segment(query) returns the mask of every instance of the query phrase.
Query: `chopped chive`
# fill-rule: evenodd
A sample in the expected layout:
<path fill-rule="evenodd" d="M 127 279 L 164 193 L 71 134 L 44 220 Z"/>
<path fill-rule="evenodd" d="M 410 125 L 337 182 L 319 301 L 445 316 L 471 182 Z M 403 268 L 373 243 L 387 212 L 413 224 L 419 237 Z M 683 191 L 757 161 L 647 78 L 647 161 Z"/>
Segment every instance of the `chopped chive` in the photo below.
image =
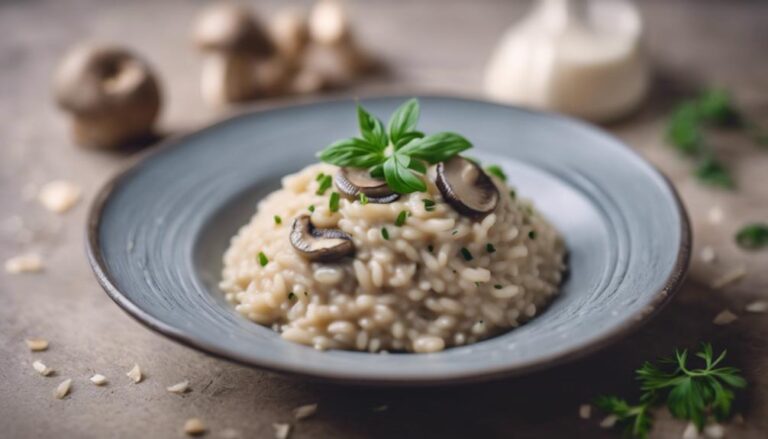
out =
<path fill-rule="evenodd" d="M 325 192 L 331 187 L 332 183 L 332 177 L 327 175 L 324 175 L 319 181 L 319 186 L 316 192 L 317 195 L 324 195 Z"/>
<path fill-rule="evenodd" d="M 296 296 L 293 292 L 290 292 L 288 295 L 288 299 L 291 301 L 296 300 L 297 297 Z"/>
<path fill-rule="evenodd" d="M 485 168 L 486 172 L 487 172 L 497 177 L 503 181 L 505 182 L 507 181 L 507 177 L 503 170 L 502 170 L 500 166 L 496 165 L 490 165 Z"/>
<path fill-rule="evenodd" d="M 428 245 L 427 249 L 429 253 L 433 253 L 434 249 L 434 246 L 432 245 Z"/>
<path fill-rule="evenodd" d="M 305 297 L 308 297 L 308 293 L 309 292 L 305 291 L 304 292 Z"/>
<path fill-rule="evenodd" d="M 260 266 L 264 267 L 265 266 L 269 263 L 269 261 L 267 257 L 264 253 L 265 252 L 259 252 L 258 257 Z"/>
<path fill-rule="evenodd" d="M 486 249 L 488 253 L 494 253 L 496 250 L 492 243 L 487 243 L 486 245 Z"/>
<path fill-rule="evenodd" d="M 528 232 L 528 237 L 533 240 L 537 238 L 536 237 L 537 235 L 535 230 L 532 230 Z"/>
<path fill-rule="evenodd" d="M 337 212 L 339 209 L 340 196 L 338 192 L 333 192 L 330 197 L 329 202 L 329 208 L 331 212 Z"/>
<path fill-rule="evenodd" d="M 404 210 L 399 213 L 394 224 L 398 227 L 402 227 L 405 223 L 409 212 Z"/>
<path fill-rule="evenodd" d="M 280 225 L 282 222 L 282 220 L 280 216 L 275 214 L 274 219 L 275 224 Z"/>
<path fill-rule="evenodd" d="M 451 234 L 454 235 L 458 234 L 458 230 L 453 230 Z"/>
<path fill-rule="evenodd" d="M 320 181 L 325 177 L 325 174 L 322 172 L 316 176 L 315 180 L 319 182 Z"/>
<path fill-rule="evenodd" d="M 502 285 L 498 284 L 497 284 L 493 286 L 495 287 L 493 288 L 498 289 L 502 289 Z"/>
<path fill-rule="evenodd" d="M 388 231 L 384 226 L 381 230 L 381 234 L 384 240 L 389 240 L 389 233 Z"/>
<path fill-rule="evenodd" d="M 512 200 L 516 199 L 516 193 L 515 189 L 510 189 L 509 193 Z"/>
<path fill-rule="evenodd" d="M 478 287 L 480 286 L 480 282 L 475 282 L 475 286 Z"/>
<path fill-rule="evenodd" d="M 422 199 L 424 205 L 425 211 L 430 212 L 434 210 L 436 205 L 435 201 L 434 201 L 430 199 Z"/>
<path fill-rule="evenodd" d="M 359 195 L 359 200 L 361 205 L 365 205 L 368 204 L 368 198 L 365 194 L 361 192 Z"/>
<path fill-rule="evenodd" d="M 309 212 L 313 212 L 315 211 L 315 207 L 314 205 L 310 205 L 308 208 Z"/>
<path fill-rule="evenodd" d="M 461 254 L 466 261 L 471 261 L 473 258 L 473 256 L 467 248 L 463 247 L 460 249 Z"/>

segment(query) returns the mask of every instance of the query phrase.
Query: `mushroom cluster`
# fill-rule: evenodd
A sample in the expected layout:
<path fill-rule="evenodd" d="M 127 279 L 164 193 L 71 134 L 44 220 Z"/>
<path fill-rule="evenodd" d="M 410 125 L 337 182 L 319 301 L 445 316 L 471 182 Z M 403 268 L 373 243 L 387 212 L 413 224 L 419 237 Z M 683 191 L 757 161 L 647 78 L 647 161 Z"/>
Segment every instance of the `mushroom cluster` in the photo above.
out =
<path fill-rule="evenodd" d="M 288 94 L 316 92 L 324 88 L 341 86 L 368 70 L 372 64 L 355 43 L 345 11 L 338 0 L 319 0 L 307 15 L 303 10 L 291 7 L 278 12 L 271 20 L 268 27 L 263 25 L 253 13 L 244 7 L 230 3 L 216 3 L 202 11 L 195 26 L 194 38 L 197 47 L 203 52 L 202 93 L 206 102 L 216 105 L 245 101 L 260 97 Z"/>
<path fill-rule="evenodd" d="M 54 74 L 54 94 L 58 105 L 72 116 L 73 133 L 76 143 L 91 148 L 115 148 L 151 135 L 161 106 L 161 97 L 158 83 L 153 72 L 147 63 L 129 50 L 117 46 L 101 45 L 82 45 L 76 47 L 66 54 Z"/>

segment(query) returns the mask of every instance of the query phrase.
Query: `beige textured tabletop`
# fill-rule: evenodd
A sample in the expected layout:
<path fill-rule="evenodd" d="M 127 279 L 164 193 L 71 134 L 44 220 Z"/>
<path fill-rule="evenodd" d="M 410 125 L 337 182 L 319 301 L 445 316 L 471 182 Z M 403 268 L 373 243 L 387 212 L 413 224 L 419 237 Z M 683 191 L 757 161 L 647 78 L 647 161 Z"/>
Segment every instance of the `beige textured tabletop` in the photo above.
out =
<path fill-rule="evenodd" d="M 292 409 L 304 404 L 319 403 L 317 415 L 294 424 L 293 438 L 524 437 L 618 437 L 618 432 L 601 429 L 597 412 L 588 420 L 579 419 L 578 406 L 604 392 L 635 396 L 632 371 L 644 360 L 671 353 L 675 346 L 694 346 L 703 339 L 729 349 L 729 360 L 742 368 L 750 384 L 735 407 L 746 421 L 726 424 L 728 437 L 768 437 L 768 314 L 746 313 L 745 304 L 768 297 L 768 251 L 747 252 L 734 245 L 733 234 L 745 222 L 768 219 L 768 155 L 737 135 L 720 136 L 714 142 L 737 177 L 738 189 L 731 192 L 705 188 L 690 177 L 690 164 L 663 145 L 663 125 L 673 103 L 685 93 L 712 83 L 728 88 L 751 118 L 768 126 L 768 1 L 639 1 L 647 20 L 649 45 L 657 75 L 653 93 L 639 114 L 607 127 L 668 175 L 675 182 L 689 211 L 694 231 L 694 255 L 688 281 L 675 299 L 655 320 L 635 335 L 584 360 L 526 377 L 479 385 L 414 390 L 353 388 L 303 382 L 210 358 L 153 333 L 123 313 L 98 287 L 84 255 L 84 221 L 88 204 L 101 184 L 130 159 L 129 155 L 89 152 L 72 146 L 64 117 L 51 105 L 50 75 L 64 49 L 83 39 L 121 42 L 146 56 L 162 76 L 167 106 L 160 121 L 165 132 L 178 133 L 195 129 L 223 115 L 204 106 L 198 92 L 200 58 L 190 45 L 190 25 L 202 2 L 190 1 L 5 1 L 0 4 L 0 262 L 25 251 L 39 251 L 46 265 L 43 273 L 15 275 L 0 272 L 0 437 L 152 438 L 181 436 L 185 419 L 199 416 L 209 428 L 208 437 L 273 437 L 273 422 L 292 422 Z M 417 1 L 360 2 L 352 12 L 360 40 L 390 66 L 390 74 L 360 84 L 352 93 L 410 90 L 479 94 L 483 66 L 502 30 L 523 12 L 524 1 Z M 61 216 L 44 210 L 33 198 L 41 184 L 61 177 L 84 187 L 84 199 L 71 211 Z M 660 410 L 652 437 L 680 437 L 686 425 Z M 708 287 L 713 279 L 740 266 L 748 271 L 743 280 L 718 290 Z M 47 352 L 31 353 L 23 340 L 41 336 L 52 342 Z M 73 378 L 72 394 L 62 401 L 52 397 L 55 386 L 66 378 Z M 712 324 L 713 317 L 728 307 L 739 319 L 724 327 Z M 168 394 L 164 387 L 188 379 L 193 390 L 183 395 Z M 38 358 L 57 371 L 53 377 L 41 377 L 31 366 Z M 137 362 L 147 376 L 136 385 L 124 375 Z M 698 256 L 705 244 L 714 247 L 718 259 L 708 266 Z M 109 384 L 100 388 L 87 381 L 94 372 L 107 376 Z M 723 212 L 722 222 L 711 222 L 709 212 L 718 206 Z M 277 1 L 254 5 L 265 14 L 274 9 Z"/>

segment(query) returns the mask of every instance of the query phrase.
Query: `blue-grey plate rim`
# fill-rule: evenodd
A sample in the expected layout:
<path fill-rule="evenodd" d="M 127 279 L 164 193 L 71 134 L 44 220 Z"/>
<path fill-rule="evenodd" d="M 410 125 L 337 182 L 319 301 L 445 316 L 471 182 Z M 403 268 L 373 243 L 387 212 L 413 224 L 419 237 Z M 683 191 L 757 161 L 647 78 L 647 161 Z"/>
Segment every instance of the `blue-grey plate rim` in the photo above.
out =
<path fill-rule="evenodd" d="M 568 350 L 509 368 L 500 368 L 477 374 L 445 377 L 410 379 L 379 376 L 372 378 L 349 378 L 339 374 L 311 372 L 299 368 L 287 367 L 279 362 L 258 361 L 228 352 L 216 345 L 198 339 L 148 314 L 128 299 L 116 286 L 108 271 L 100 245 L 99 231 L 103 212 L 113 193 L 147 162 L 156 155 L 183 144 L 186 139 L 237 119 L 260 113 L 299 107 L 307 107 L 349 101 L 350 97 L 338 97 L 250 107 L 224 117 L 202 128 L 170 137 L 138 155 L 104 184 L 91 202 L 86 221 L 86 252 L 88 260 L 98 282 L 110 298 L 131 317 L 148 328 L 181 344 L 220 359 L 277 373 L 319 381 L 343 384 L 377 386 L 395 385 L 402 386 L 425 386 L 472 383 L 522 375 L 571 362 L 585 357 L 619 341 L 642 327 L 664 308 L 683 283 L 689 266 L 692 240 L 689 218 L 678 193 L 667 177 L 622 141 L 587 123 L 563 114 L 517 107 L 478 98 L 441 93 L 415 93 L 411 94 L 369 94 L 356 97 L 361 100 L 386 98 L 405 99 L 412 97 L 443 98 L 480 103 L 560 118 L 568 123 L 587 128 L 621 145 L 660 179 L 671 196 L 680 219 L 680 235 L 679 250 L 673 267 L 664 283 L 664 287 L 654 292 L 648 306 L 612 330 L 586 344 L 576 345 Z"/>

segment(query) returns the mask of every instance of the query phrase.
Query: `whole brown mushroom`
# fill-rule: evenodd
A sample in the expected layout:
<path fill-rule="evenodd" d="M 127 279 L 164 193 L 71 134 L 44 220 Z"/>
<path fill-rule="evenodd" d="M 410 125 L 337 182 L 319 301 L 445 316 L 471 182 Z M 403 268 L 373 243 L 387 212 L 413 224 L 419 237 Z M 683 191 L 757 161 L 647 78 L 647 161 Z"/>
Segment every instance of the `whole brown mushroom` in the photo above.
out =
<path fill-rule="evenodd" d="M 158 83 L 151 69 L 146 62 L 130 51 L 116 46 L 104 45 L 81 45 L 68 52 L 56 70 L 54 78 L 54 90 L 56 102 L 65 111 L 71 114 L 75 143 L 86 147 L 110 149 L 118 147 L 151 135 L 161 106 L 161 97 Z"/>
<path fill-rule="evenodd" d="M 217 105 L 248 100 L 260 94 L 273 94 L 282 86 L 285 67 L 275 60 L 276 49 L 269 35 L 249 10 L 242 6 L 230 3 L 216 3 L 202 11 L 196 23 L 194 37 L 197 47 L 204 52 L 201 83 L 203 97 L 208 103 Z"/>

